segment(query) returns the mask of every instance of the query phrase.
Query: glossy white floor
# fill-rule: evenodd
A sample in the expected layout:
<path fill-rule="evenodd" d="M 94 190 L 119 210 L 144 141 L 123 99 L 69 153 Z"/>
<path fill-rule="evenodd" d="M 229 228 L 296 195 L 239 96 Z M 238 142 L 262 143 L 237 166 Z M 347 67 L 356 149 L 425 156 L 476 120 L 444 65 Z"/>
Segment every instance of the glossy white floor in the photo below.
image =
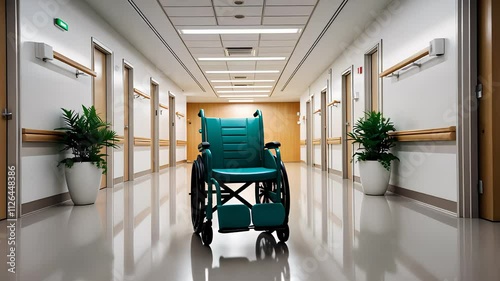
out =
<path fill-rule="evenodd" d="M 365 196 L 349 183 L 335 176 L 323 174 L 302 164 L 288 163 L 287 167 L 291 182 L 292 205 L 290 221 L 291 235 L 285 246 L 275 243 L 275 238 L 254 231 L 230 234 L 214 233 L 214 240 L 210 248 L 201 245 L 200 239 L 192 234 L 189 203 L 189 175 L 191 166 L 187 164 L 102 191 L 95 206 L 73 207 L 70 203 L 44 210 L 18 220 L 15 232 L 8 231 L 8 222 L 0 221 L 0 280 L 42 281 L 99 280 L 293 280 L 500 280 L 500 225 L 481 220 L 458 219 L 397 196 L 373 197 Z M 7 271 L 8 238 L 14 232 L 16 242 L 16 275 Z M 243 197 L 253 198 L 253 190 L 246 190 Z"/>

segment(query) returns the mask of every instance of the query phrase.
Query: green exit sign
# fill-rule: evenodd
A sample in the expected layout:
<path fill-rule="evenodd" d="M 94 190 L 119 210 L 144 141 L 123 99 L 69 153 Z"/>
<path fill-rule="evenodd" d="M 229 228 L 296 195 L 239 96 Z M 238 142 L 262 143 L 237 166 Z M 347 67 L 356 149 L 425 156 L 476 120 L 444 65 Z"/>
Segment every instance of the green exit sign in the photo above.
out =
<path fill-rule="evenodd" d="M 68 24 L 59 18 L 55 18 L 54 21 L 54 25 L 64 31 L 68 31 Z"/>

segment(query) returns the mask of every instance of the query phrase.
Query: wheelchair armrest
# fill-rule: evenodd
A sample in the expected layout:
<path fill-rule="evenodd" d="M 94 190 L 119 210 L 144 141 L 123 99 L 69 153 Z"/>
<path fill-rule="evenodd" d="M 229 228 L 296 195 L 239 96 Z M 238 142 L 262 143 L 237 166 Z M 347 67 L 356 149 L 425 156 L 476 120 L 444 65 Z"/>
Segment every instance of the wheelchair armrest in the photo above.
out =
<path fill-rule="evenodd" d="M 199 144 L 198 147 L 199 152 L 203 152 L 205 150 L 210 148 L 210 143 L 208 142 L 203 142 Z"/>
<path fill-rule="evenodd" d="M 269 142 L 265 144 L 265 148 L 269 149 L 273 149 L 277 148 L 281 146 L 280 142 L 276 141 L 271 141 L 273 142 Z"/>

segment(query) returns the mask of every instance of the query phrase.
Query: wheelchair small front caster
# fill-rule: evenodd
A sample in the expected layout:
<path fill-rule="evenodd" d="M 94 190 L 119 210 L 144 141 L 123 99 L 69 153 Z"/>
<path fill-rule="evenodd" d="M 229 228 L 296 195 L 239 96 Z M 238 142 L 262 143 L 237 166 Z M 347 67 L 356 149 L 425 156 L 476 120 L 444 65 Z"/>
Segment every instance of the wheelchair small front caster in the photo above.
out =
<path fill-rule="evenodd" d="M 201 235 L 201 236 L 203 243 L 205 246 L 209 246 L 211 243 L 213 239 L 213 232 L 211 224 L 211 222 L 207 222 L 203 225 L 203 229 Z"/>
<path fill-rule="evenodd" d="M 278 239 L 282 242 L 286 242 L 289 238 L 289 226 L 287 225 L 286 224 L 285 228 L 276 230 Z"/>

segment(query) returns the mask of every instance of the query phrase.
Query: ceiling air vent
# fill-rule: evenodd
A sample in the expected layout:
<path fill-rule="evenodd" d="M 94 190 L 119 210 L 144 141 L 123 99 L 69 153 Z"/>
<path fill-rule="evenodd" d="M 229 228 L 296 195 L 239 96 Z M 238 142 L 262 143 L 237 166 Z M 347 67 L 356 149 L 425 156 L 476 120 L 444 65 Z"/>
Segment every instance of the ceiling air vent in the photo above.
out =
<path fill-rule="evenodd" d="M 255 54 L 255 50 L 252 48 L 254 47 L 226 47 L 225 50 L 225 55 L 228 56 L 254 56 Z"/>
<path fill-rule="evenodd" d="M 253 84 L 234 84 L 234 86 L 239 87 L 253 86 Z"/>
<path fill-rule="evenodd" d="M 235 79 L 245 79 L 248 77 L 246 76 L 234 76 Z"/>

